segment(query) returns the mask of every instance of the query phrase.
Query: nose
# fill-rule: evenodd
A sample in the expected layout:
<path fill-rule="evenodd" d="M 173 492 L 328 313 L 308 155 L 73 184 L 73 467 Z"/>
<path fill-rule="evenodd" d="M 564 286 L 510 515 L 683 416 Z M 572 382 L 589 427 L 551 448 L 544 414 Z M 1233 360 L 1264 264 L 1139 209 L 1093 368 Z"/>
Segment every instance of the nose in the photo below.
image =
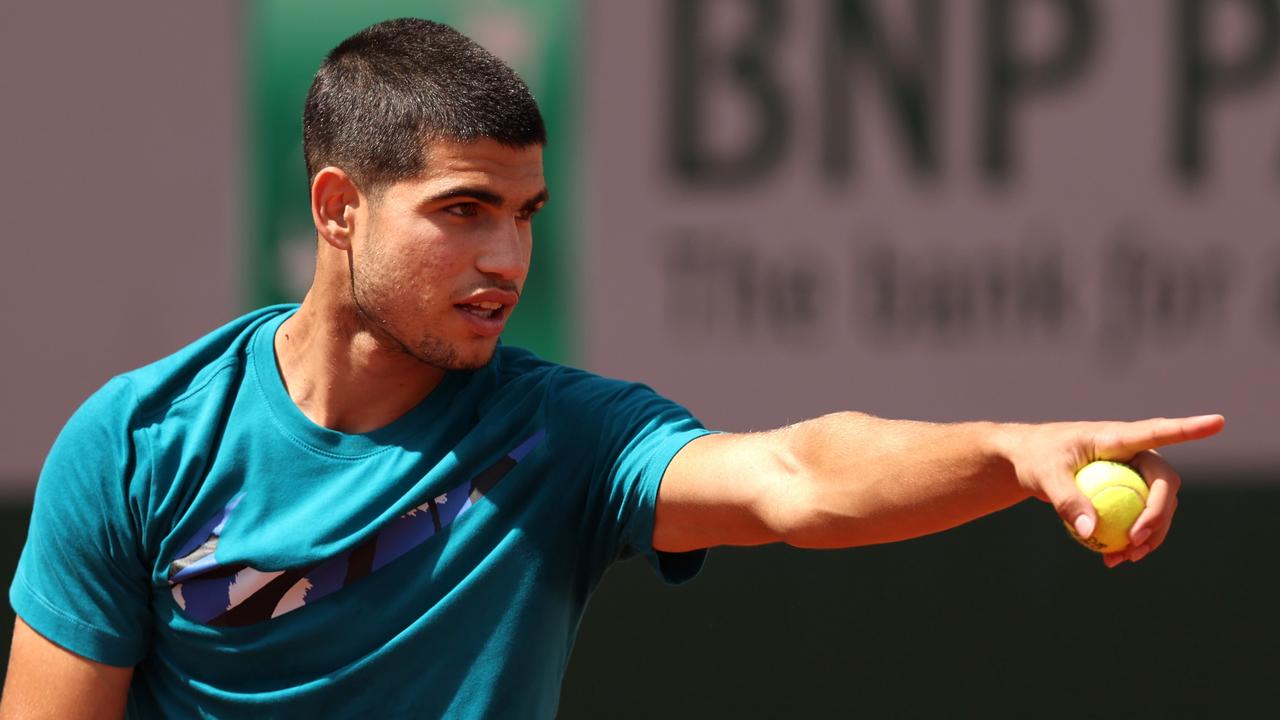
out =
<path fill-rule="evenodd" d="M 508 222 L 500 222 L 488 239 L 476 262 L 477 269 L 484 274 L 511 281 L 521 280 L 527 273 L 531 256 L 531 231 L 527 223 L 522 224 L 513 219 Z"/>

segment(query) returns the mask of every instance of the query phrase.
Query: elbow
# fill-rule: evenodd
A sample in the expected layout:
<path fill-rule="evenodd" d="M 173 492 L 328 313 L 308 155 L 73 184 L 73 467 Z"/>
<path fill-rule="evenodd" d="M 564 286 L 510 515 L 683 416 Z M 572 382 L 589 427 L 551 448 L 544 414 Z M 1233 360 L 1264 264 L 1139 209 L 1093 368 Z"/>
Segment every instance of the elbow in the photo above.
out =
<path fill-rule="evenodd" d="M 860 485 L 845 478 L 850 468 L 859 465 L 846 456 L 849 446 L 844 435 L 849 428 L 865 422 L 867 417 L 859 413 L 846 412 L 829 415 L 778 431 L 781 439 L 775 450 L 778 486 L 770 493 L 773 499 L 768 524 L 777 541 L 799 548 L 832 548 L 863 544 L 857 536 L 859 529 L 865 526 L 857 516 L 866 499 L 858 497 Z"/>
<path fill-rule="evenodd" d="M 833 511 L 837 505 L 812 468 L 792 453 L 784 453 L 779 457 L 775 483 L 768 491 L 760 513 L 773 541 L 800 548 L 826 548 L 840 546 L 828 532 L 840 524 Z"/>
<path fill-rule="evenodd" d="M 812 489 L 807 470 L 792 444 L 788 442 L 783 429 L 769 433 L 773 441 L 768 444 L 766 453 L 757 457 L 757 472 L 751 473 L 750 516 L 754 518 L 756 538 L 749 544 L 790 543 L 805 524 L 810 510 L 814 505 L 809 497 Z"/>
<path fill-rule="evenodd" d="M 827 549 L 848 547 L 861 544 L 854 536 L 853 532 L 859 525 L 857 520 L 823 499 L 823 493 L 810 482 L 800 479 L 793 487 L 793 499 L 779 513 L 775 530 L 778 541 L 797 548 L 808 549 Z"/>

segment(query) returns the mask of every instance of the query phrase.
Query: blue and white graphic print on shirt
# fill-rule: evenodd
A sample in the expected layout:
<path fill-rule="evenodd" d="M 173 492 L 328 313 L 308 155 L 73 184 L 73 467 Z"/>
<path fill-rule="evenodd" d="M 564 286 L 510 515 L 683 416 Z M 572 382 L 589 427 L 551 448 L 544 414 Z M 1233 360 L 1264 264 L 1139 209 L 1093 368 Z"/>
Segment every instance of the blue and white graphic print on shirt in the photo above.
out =
<path fill-rule="evenodd" d="M 243 626 L 273 618 L 314 602 L 361 579 L 421 544 L 462 515 L 545 438 L 546 430 L 539 430 L 509 453 L 469 481 L 410 510 L 352 550 L 325 561 L 302 568 L 266 572 L 242 563 L 223 565 L 215 560 L 219 537 L 232 511 L 243 499 L 243 493 L 236 497 L 179 551 L 179 557 L 170 564 L 169 579 L 175 601 L 191 619 L 214 626 Z"/>

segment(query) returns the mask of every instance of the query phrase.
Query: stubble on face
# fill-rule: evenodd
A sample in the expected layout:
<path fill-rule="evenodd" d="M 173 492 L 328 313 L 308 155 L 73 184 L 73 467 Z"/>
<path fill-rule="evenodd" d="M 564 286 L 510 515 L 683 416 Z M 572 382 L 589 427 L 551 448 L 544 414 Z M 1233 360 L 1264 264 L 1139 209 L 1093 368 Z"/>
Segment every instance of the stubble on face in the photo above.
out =
<path fill-rule="evenodd" d="M 516 304 L 528 267 L 531 251 L 530 219 L 546 200 L 540 147 L 513 149 L 491 140 L 468 143 L 439 142 L 427 149 L 432 165 L 421 176 L 393 184 L 368 196 L 358 216 L 359 231 L 347 255 L 352 315 L 364 333 L 387 353 L 401 353 L 441 370 L 469 370 L 484 367 L 492 358 L 498 342 L 496 335 Z M 479 326 L 464 314 L 476 310 L 466 306 L 490 291 L 499 291 L 477 301 L 504 305 Z"/>
<path fill-rule="evenodd" d="M 394 261 L 385 250 L 385 245 L 371 228 L 366 249 L 360 261 L 356 261 L 353 253 L 348 255 L 349 273 L 351 280 L 351 299 L 362 327 L 379 340 L 389 349 L 403 353 L 429 366 L 446 371 L 463 371 L 479 369 L 488 364 L 494 352 L 492 347 L 481 357 L 464 358 L 459 349 L 443 338 L 428 331 L 421 333 L 417 338 L 409 337 L 404 328 L 397 327 L 392 319 L 398 302 L 395 296 L 401 294 L 398 285 L 387 282 L 395 273 Z"/>

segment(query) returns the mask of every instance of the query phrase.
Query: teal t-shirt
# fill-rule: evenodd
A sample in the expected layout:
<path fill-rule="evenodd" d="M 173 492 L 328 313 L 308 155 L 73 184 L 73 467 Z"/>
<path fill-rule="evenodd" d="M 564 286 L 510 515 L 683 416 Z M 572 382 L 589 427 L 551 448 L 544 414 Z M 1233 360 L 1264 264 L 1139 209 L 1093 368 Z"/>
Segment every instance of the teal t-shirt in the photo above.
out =
<path fill-rule="evenodd" d="M 553 717 L 573 638 L 590 594 L 611 562 L 636 554 L 647 556 L 669 582 L 695 575 L 704 555 L 655 553 L 651 544 L 657 490 L 666 466 L 685 443 L 707 432 L 686 410 L 645 388 L 543 361 L 525 351 L 501 346 L 488 366 L 474 372 L 451 372 L 421 404 L 385 428 L 358 436 L 316 426 L 291 402 L 274 362 L 273 334 L 295 306 L 277 306 L 246 315 L 164 360 L 110 380 L 73 415 L 53 446 L 38 483 L 30 531 L 9 596 L 16 613 L 37 632 L 71 651 L 99 662 L 135 668 L 128 713 L 136 717 Z"/>

